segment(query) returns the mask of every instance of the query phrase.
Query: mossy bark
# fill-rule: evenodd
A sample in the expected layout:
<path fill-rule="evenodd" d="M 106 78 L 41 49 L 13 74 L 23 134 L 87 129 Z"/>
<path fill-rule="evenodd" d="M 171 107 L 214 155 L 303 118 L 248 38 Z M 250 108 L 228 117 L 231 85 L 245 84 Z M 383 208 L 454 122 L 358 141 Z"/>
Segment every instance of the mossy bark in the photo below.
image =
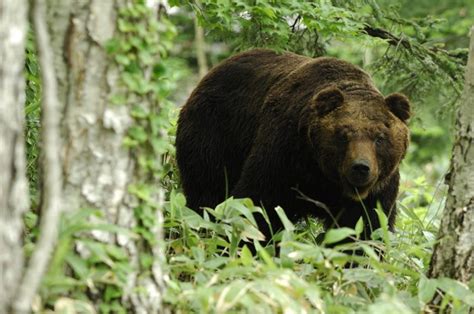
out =
<path fill-rule="evenodd" d="M 111 105 L 111 97 L 122 92 L 119 69 L 111 57 L 107 53 L 105 48 L 108 41 L 118 35 L 117 24 L 119 8 L 130 4 L 125 0 L 106 1 L 100 0 L 82 1 L 62 0 L 49 0 L 48 5 L 48 21 L 55 57 L 55 69 L 59 85 L 59 99 L 62 104 L 63 120 L 62 127 L 63 139 L 62 161 L 64 180 L 64 201 L 66 212 L 83 208 L 95 208 L 103 211 L 105 222 L 131 229 L 137 224 L 134 215 L 134 208 L 137 204 L 136 199 L 128 192 L 129 184 L 140 180 L 135 159 L 123 143 L 129 128 L 133 123 L 128 105 Z M 122 299 L 124 306 L 137 313 L 155 313 L 161 311 L 161 304 L 163 293 L 163 273 L 160 265 L 154 265 L 153 271 L 141 270 L 140 255 L 146 249 L 148 254 L 155 254 L 140 243 L 140 239 L 133 239 L 128 236 L 96 231 L 91 233 L 96 239 L 123 247 L 130 257 L 130 265 L 133 270 L 129 275 Z M 162 230 L 158 227 L 154 232 L 160 237 Z M 163 257 L 157 257 L 156 261 L 163 261 Z"/>

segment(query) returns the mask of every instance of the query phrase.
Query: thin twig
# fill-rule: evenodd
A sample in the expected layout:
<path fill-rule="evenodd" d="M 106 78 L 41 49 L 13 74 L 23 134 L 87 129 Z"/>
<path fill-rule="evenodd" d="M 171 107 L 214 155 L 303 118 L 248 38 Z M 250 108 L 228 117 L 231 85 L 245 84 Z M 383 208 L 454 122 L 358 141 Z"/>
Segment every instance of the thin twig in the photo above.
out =
<path fill-rule="evenodd" d="M 44 0 L 34 0 L 32 4 L 32 17 L 39 60 L 43 91 L 42 122 L 43 160 L 43 171 L 44 175 L 43 188 L 43 204 L 41 212 L 40 235 L 34 251 L 20 284 L 14 306 L 15 313 L 30 313 L 31 305 L 45 271 L 57 239 L 58 225 L 61 209 L 61 194 L 62 178 L 59 154 L 60 144 L 59 125 L 60 121 L 59 104 L 57 97 L 57 84 L 54 70 L 53 55 L 45 18 L 46 9 Z"/>
<path fill-rule="evenodd" d="M 291 25 L 292 33 L 296 33 L 295 32 L 297 28 L 297 24 L 298 25 L 301 19 L 301 15 L 299 14 L 295 19 L 294 23 Z"/>
<path fill-rule="evenodd" d="M 293 188 L 294 192 L 295 191 L 300 195 L 296 197 L 299 199 L 304 200 L 314 204 L 315 205 L 319 208 L 323 209 L 328 215 L 332 220 L 334 224 L 335 224 L 337 228 L 341 228 L 340 227 L 337 220 L 332 213 L 330 208 L 324 203 L 313 199 L 306 195 L 298 189 L 297 188 Z"/>

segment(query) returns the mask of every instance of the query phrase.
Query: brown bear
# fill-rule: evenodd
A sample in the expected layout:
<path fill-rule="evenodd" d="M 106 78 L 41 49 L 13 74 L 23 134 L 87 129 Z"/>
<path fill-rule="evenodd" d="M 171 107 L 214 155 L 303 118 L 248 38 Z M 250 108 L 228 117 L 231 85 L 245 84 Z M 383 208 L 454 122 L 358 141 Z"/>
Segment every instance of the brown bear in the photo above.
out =
<path fill-rule="evenodd" d="M 395 203 L 399 186 L 399 164 L 406 152 L 409 141 L 409 132 L 406 123 L 410 115 L 409 100 L 403 95 L 395 93 L 384 98 L 374 85 L 368 74 L 350 63 L 331 57 L 311 58 L 290 53 L 279 54 L 267 49 L 256 49 L 235 55 L 216 66 L 200 82 L 180 112 L 176 140 L 177 161 L 188 206 L 197 211 L 202 207 L 214 207 L 228 196 L 249 197 L 267 210 L 273 230 L 278 230 L 282 225 L 274 209 L 278 204 L 294 222 L 307 215 L 323 218 L 328 226 L 353 227 L 361 216 L 364 220 L 366 231 L 380 227 L 375 210 L 378 201 L 388 217 L 390 229 L 393 229 L 396 212 Z M 271 233 L 261 216 L 258 224 L 267 237 Z M 318 202 L 309 202 L 302 194 Z"/>

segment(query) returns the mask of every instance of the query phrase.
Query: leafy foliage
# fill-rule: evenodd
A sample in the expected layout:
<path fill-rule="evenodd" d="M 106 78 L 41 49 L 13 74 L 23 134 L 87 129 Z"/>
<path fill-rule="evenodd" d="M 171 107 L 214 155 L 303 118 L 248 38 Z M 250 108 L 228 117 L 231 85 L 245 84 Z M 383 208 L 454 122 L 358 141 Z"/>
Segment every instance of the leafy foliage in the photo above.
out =
<path fill-rule="evenodd" d="M 59 242 L 49 267 L 49 271 L 42 285 L 41 294 L 46 305 L 62 306 L 56 303 L 67 301 L 61 298 L 67 296 L 68 300 L 83 300 L 79 303 L 69 302 L 67 308 L 78 309 L 86 304 L 87 296 L 92 299 L 103 298 L 98 304 L 102 313 L 115 312 L 124 313 L 125 311 L 118 300 L 122 294 L 122 289 L 127 283 L 128 273 L 132 271 L 128 255 L 122 248 L 90 237 L 88 233 L 110 233 L 136 239 L 139 236 L 124 228 L 101 222 L 103 219 L 101 210 L 85 209 L 64 215 L 59 230 Z M 91 224 L 91 220 L 96 222 Z"/>
<path fill-rule="evenodd" d="M 445 86 L 448 81 L 451 89 L 449 96 L 458 96 L 463 73 L 463 66 L 466 62 L 467 50 L 448 51 L 441 48 L 437 42 L 430 40 L 426 31 L 441 24 L 440 19 L 428 18 L 412 20 L 404 19 L 394 10 L 386 9 L 380 6 L 374 1 L 296 1 L 288 0 L 275 2 L 270 0 L 252 1 L 205 1 L 192 5 L 211 34 L 221 39 L 229 39 L 238 51 L 251 47 L 267 47 L 279 50 L 288 50 L 312 56 L 322 55 L 328 46 L 337 41 L 344 41 L 356 38 L 364 40 L 370 45 L 386 46 L 373 67 L 383 72 L 380 77 L 391 77 L 383 82 L 387 89 L 397 88 L 410 95 L 418 95 L 421 100 L 425 94 L 433 91 L 433 83 L 437 86 Z M 429 83 L 425 78 L 430 77 Z"/>
<path fill-rule="evenodd" d="M 167 300 L 177 312 L 234 312 L 271 313 L 278 312 L 379 313 L 384 310 L 393 313 L 416 313 L 424 310 L 426 305 L 437 290 L 444 294 L 446 300 L 455 301 L 453 311 L 465 312 L 471 306 L 474 293 L 458 282 L 444 278 L 436 280 L 425 277 L 439 221 L 428 216 L 441 200 L 425 203 L 425 197 L 431 197 L 433 190 L 418 178 L 419 185 L 403 190 L 400 205 L 402 209 L 395 234 L 388 233 L 382 216 L 382 228 L 374 232 L 371 240 L 342 244 L 333 247 L 327 246 L 349 236 L 357 236 L 360 231 L 347 228 L 332 230 L 325 234 L 322 244 L 316 241 L 321 230 L 316 221 L 310 221 L 306 227 L 291 225 L 282 211 L 279 213 L 286 229 L 273 237 L 281 241 L 279 245 L 280 253 L 276 255 L 274 242 L 263 248 L 258 242 L 261 238 L 251 214 L 263 211 L 247 199 L 228 199 L 214 209 L 207 209 L 204 217 L 185 207 L 185 199 L 181 193 L 172 193 L 167 209 L 165 226 L 167 231 L 169 264 L 171 277 Z M 351 255 L 346 253 L 354 250 L 362 250 L 366 255 Z M 385 250 L 385 258 L 381 260 L 377 250 Z M 255 254 L 248 248 L 255 244 Z"/>
<path fill-rule="evenodd" d="M 200 5 L 194 5 L 195 10 L 200 14 L 205 25 L 210 25 L 219 38 L 233 38 L 238 50 L 253 47 L 267 47 L 279 50 L 288 49 L 305 53 L 311 55 L 321 55 L 324 50 L 324 44 L 332 37 L 342 38 L 356 35 L 363 26 L 362 22 L 357 20 L 356 15 L 352 12 L 333 5 L 328 1 L 293 1 L 289 0 L 276 2 L 266 0 L 257 2 L 249 1 L 202 1 Z M 240 36 L 235 36 L 236 31 Z"/>

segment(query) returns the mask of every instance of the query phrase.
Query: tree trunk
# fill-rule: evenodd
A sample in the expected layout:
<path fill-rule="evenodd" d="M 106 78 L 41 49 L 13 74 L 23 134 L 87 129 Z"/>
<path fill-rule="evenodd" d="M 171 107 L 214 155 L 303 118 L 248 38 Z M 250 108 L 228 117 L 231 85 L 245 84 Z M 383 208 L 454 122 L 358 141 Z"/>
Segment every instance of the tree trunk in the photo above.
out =
<path fill-rule="evenodd" d="M 24 54 L 27 29 L 27 2 L 23 0 L 15 1 L 0 1 L 0 313 L 6 313 L 10 311 L 11 303 L 23 270 L 22 237 L 23 226 L 22 215 L 29 207 L 25 164 L 24 129 L 24 79 L 23 75 L 24 67 Z"/>
<path fill-rule="evenodd" d="M 430 265 L 429 276 L 433 278 L 448 277 L 467 283 L 471 280 L 474 269 L 474 26 L 471 30 L 471 36 L 469 56 L 465 77 L 465 85 L 460 105 L 458 109 L 456 123 L 456 135 L 451 162 L 450 172 L 447 178 L 449 190 L 445 208 L 439 232 L 439 241 L 435 246 Z M 435 305 L 441 300 L 434 300 Z"/>
<path fill-rule="evenodd" d="M 128 4 L 126 0 L 107 1 L 99 0 L 83 1 L 61 0 L 49 0 L 48 5 L 48 21 L 55 58 L 55 69 L 59 86 L 59 100 L 63 105 L 64 115 L 62 129 L 64 146 L 62 150 L 64 183 L 64 202 L 66 212 L 83 208 L 96 208 L 102 210 L 107 223 L 121 226 L 131 229 L 138 224 L 133 212 L 138 200 L 129 193 L 129 185 L 141 180 L 134 155 L 124 145 L 124 140 L 130 127 L 134 122 L 130 114 L 131 105 L 111 105 L 110 101 L 112 97 L 122 92 L 124 87 L 120 83 L 120 73 L 117 65 L 105 50 L 106 43 L 118 33 L 117 27 L 118 8 Z M 94 237 L 102 241 L 122 246 L 128 252 L 133 271 L 129 277 L 122 300 L 129 308 L 138 313 L 154 313 L 160 311 L 164 287 L 164 282 L 161 263 L 164 259 L 161 243 L 155 248 L 149 248 L 141 243 L 142 239 L 132 239 L 124 235 L 119 236 L 105 232 L 93 232 Z M 143 269 L 138 258 L 145 252 L 154 256 L 152 269 Z M 151 231 L 158 240 L 162 239 L 161 226 L 157 225 Z M 162 223 L 161 208 L 156 208 L 157 222 Z M 141 106 L 147 107 L 152 105 L 142 101 Z"/>
<path fill-rule="evenodd" d="M 199 78 L 202 79 L 207 73 L 209 71 L 206 57 L 205 40 L 204 35 L 204 31 L 203 27 L 199 25 L 198 19 L 197 16 L 194 16 L 195 41 L 196 57 L 197 57 L 198 65 L 198 70 Z"/>

